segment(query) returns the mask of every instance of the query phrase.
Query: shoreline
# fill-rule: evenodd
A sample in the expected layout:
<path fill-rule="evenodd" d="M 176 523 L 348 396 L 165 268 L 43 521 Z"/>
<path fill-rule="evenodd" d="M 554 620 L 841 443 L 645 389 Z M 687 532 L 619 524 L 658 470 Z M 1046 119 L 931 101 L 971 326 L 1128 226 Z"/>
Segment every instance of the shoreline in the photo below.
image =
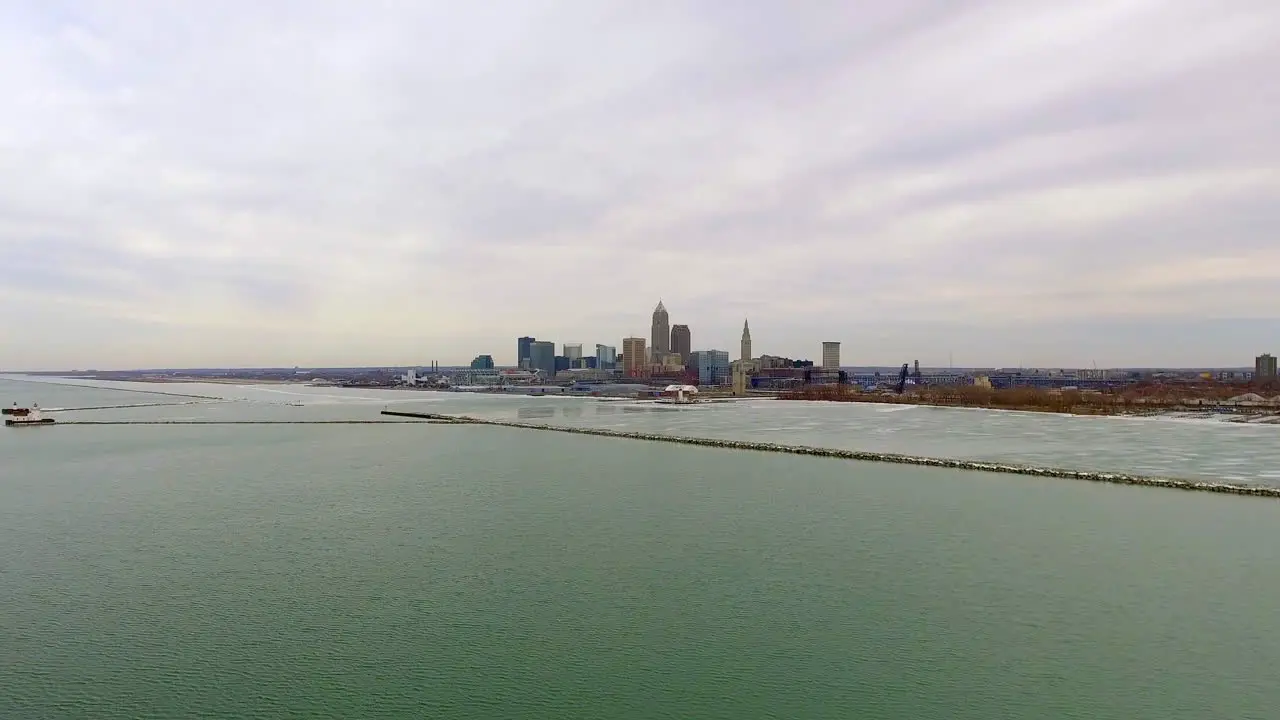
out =
<path fill-rule="evenodd" d="M 1268 406 L 1197 405 L 1191 404 L 1144 404 L 1136 406 L 1109 407 L 1096 405 L 1075 405 L 1058 408 L 1031 404 L 1014 404 L 1006 405 L 982 403 L 951 402 L 933 399 L 904 396 L 887 397 L 867 395 L 835 398 L 816 397 L 808 398 L 779 396 L 778 400 L 803 403 L 846 403 L 870 405 L 886 405 L 1033 413 L 1065 416 L 1088 417 L 1176 418 L 1185 416 L 1200 419 L 1216 419 L 1237 424 L 1262 425 L 1280 425 L 1280 407 Z"/>

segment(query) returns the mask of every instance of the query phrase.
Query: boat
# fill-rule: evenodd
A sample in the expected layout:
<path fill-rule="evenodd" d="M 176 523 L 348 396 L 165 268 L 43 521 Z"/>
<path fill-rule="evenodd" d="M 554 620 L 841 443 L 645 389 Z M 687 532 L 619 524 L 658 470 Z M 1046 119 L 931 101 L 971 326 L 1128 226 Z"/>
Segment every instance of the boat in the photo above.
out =
<path fill-rule="evenodd" d="M 37 404 L 30 408 L 20 407 L 15 403 L 14 407 L 1 409 L 0 413 L 6 416 L 5 427 L 18 427 L 48 425 L 56 421 L 52 418 L 43 417 Z"/>

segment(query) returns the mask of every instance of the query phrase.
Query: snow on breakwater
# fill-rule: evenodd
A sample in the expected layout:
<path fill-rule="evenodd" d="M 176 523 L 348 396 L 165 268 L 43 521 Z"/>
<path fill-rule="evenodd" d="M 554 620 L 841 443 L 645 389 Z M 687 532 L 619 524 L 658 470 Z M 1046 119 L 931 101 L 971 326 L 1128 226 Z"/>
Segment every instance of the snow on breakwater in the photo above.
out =
<path fill-rule="evenodd" d="M 884 462 L 931 467 L 1082 480 L 1122 485 L 1132 485 L 1253 496 L 1280 498 L 1280 488 L 1215 482 L 1198 481 L 1123 473 L 1072 470 L 1010 463 L 928 457 L 879 452 L 838 449 L 753 441 L 740 441 L 592 428 L 558 426 L 536 423 L 496 420 L 438 414 L 383 411 L 383 414 L 414 417 L 460 424 L 474 424 L 672 443 L 718 448 L 772 452 L 874 462 Z"/>

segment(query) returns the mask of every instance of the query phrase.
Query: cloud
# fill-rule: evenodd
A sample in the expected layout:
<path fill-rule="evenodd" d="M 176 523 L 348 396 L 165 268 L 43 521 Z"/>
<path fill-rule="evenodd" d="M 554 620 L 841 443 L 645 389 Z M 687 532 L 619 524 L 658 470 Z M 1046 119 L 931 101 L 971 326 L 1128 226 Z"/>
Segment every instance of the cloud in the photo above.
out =
<path fill-rule="evenodd" d="M 482 351 L 511 363 L 516 335 L 616 345 L 625 334 L 647 335 L 648 312 L 660 296 L 700 347 L 734 347 L 745 315 L 761 352 L 813 357 L 821 340 L 845 339 L 847 362 L 895 364 L 908 355 L 936 364 L 967 337 L 969 364 L 1240 365 L 1278 341 L 1264 331 L 1280 306 L 1280 264 L 1273 239 L 1280 220 L 1280 90 L 1269 76 L 1280 59 L 1280 7 L 1266 0 L 1158 2 L 1150 0 L 745 3 L 528 2 L 498 6 L 380 2 L 173 3 L 58 2 L 0 8 L 0 68 L 0 114 L 0 337 L 0 367 L 463 363 Z M 1182 342 L 1176 332 L 1136 333 L 1182 324 L 1221 342 Z M 1079 330 L 1093 327 L 1086 359 Z"/>

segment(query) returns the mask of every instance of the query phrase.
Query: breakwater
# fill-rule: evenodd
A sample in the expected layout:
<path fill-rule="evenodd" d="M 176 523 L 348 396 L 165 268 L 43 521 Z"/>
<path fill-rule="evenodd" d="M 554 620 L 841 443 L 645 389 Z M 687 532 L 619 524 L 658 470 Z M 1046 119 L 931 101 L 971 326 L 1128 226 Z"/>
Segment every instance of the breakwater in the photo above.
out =
<path fill-rule="evenodd" d="M 729 440 L 624 431 L 599 428 L 570 427 L 512 421 L 493 420 L 451 415 L 383 411 L 383 413 L 440 421 L 474 424 L 682 444 L 717 448 L 781 453 L 873 462 L 883 462 L 941 468 L 1081 480 L 1120 485 L 1144 486 L 1248 496 L 1280 498 L 1280 488 L 1147 476 L 1137 474 L 1074 470 L 1009 463 L 939 458 L 867 451 L 849 450 L 762 442 Z"/>
<path fill-rule="evenodd" d="M 456 424 L 451 421 L 426 419 L 402 420 L 368 420 L 353 419 L 349 420 L 129 420 L 107 421 L 61 421 L 49 426 L 53 427 L 95 425 L 99 426 L 108 425 L 378 425 L 401 424 Z"/>
<path fill-rule="evenodd" d="M 142 408 L 155 407 L 170 407 L 202 404 L 206 404 L 219 401 L 205 400 L 193 400 L 195 401 L 129 404 L 83 407 L 57 408 L 42 408 L 43 413 L 64 412 L 72 412 L 114 409 Z"/>
<path fill-rule="evenodd" d="M 423 413 L 400 411 L 384 410 L 379 414 L 387 416 L 418 419 L 418 421 L 426 420 L 438 423 L 455 424 L 464 424 L 478 422 L 467 418 L 427 413 Z"/>
<path fill-rule="evenodd" d="M 223 398 L 212 396 L 179 393 L 156 390 L 94 385 L 83 383 L 72 383 L 10 376 L 5 378 L 8 381 L 61 386 L 77 388 L 85 388 L 166 396 L 198 399 L 203 400 L 223 400 Z"/>

